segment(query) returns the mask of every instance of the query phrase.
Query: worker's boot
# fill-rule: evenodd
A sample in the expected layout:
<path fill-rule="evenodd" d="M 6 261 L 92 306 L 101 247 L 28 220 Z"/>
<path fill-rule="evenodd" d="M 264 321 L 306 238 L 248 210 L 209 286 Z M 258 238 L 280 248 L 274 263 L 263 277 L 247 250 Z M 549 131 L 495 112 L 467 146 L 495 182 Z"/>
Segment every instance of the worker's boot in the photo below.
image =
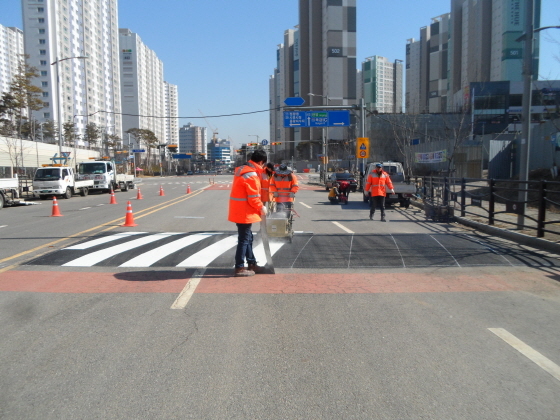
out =
<path fill-rule="evenodd" d="M 259 266 L 255 263 L 256 264 L 249 263 L 248 266 L 248 270 L 252 271 L 256 274 L 260 274 L 264 272 L 264 267 Z"/>
<path fill-rule="evenodd" d="M 369 217 L 370 220 L 374 220 L 373 219 L 374 212 L 370 212 Z"/>
<path fill-rule="evenodd" d="M 381 217 L 381 221 L 384 222 L 386 222 L 385 215 L 382 215 Z"/>
<path fill-rule="evenodd" d="M 241 267 L 239 268 L 235 268 L 235 272 L 234 276 L 237 277 L 245 277 L 254 276 L 255 274 L 255 272 L 251 270 L 246 269 L 245 267 Z"/>

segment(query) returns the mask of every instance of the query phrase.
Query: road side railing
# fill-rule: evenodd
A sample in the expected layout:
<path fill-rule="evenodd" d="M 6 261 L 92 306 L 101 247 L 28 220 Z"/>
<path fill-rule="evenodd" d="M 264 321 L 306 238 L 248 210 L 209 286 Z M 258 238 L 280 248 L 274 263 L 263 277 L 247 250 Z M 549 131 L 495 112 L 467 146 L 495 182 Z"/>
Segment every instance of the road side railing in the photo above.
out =
<path fill-rule="evenodd" d="M 443 208 L 457 216 L 471 218 L 477 221 L 533 235 L 539 238 L 546 237 L 555 240 L 559 240 L 560 232 L 560 182 L 543 180 L 535 181 L 501 180 L 445 177 L 415 177 L 415 181 L 422 200 L 428 208 Z M 526 193 L 527 200 L 519 200 L 520 193 Z M 523 222 L 519 225 L 519 215 L 523 216 Z"/>

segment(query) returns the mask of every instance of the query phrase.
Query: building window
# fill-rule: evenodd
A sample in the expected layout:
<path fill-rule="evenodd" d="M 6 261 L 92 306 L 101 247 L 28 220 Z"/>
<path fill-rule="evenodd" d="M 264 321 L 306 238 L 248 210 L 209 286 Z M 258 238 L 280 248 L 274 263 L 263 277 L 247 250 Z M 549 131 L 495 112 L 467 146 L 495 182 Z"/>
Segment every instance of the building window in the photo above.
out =
<path fill-rule="evenodd" d="M 46 55 L 46 50 L 39 50 L 40 55 Z"/>
<path fill-rule="evenodd" d="M 42 7 L 40 7 L 37 9 L 39 13 L 43 13 L 44 12 L 44 8 Z"/>
<path fill-rule="evenodd" d="M 48 86 L 48 82 L 46 81 L 42 81 L 41 84 L 42 82 L 42 87 L 47 87 Z"/>
<path fill-rule="evenodd" d="M 39 29 L 39 34 L 45 34 L 45 29 Z"/>
<path fill-rule="evenodd" d="M 41 76 L 47 76 L 47 71 L 41 71 Z"/>
<path fill-rule="evenodd" d="M 40 63 L 41 66 L 45 66 L 47 65 L 47 61 L 43 60 L 41 60 Z"/>
<path fill-rule="evenodd" d="M 44 39 L 40 39 L 39 42 L 39 44 L 46 44 L 46 40 Z"/>
<path fill-rule="evenodd" d="M 38 18 L 38 23 L 44 23 L 45 21 L 45 19 L 43 18 Z"/>
<path fill-rule="evenodd" d="M 49 95 L 49 93 L 47 92 L 42 92 L 42 96 L 44 97 L 48 97 Z"/>
<path fill-rule="evenodd" d="M 50 118 L 50 113 L 46 112 L 48 113 L 44 113 L 44 118 Z"/>
<path fill-rule="evenodd" d="M 50 103 L 48 102 L 43 102 L 43 106 L 45 107 L 49 107 L 50 105 Z"/>

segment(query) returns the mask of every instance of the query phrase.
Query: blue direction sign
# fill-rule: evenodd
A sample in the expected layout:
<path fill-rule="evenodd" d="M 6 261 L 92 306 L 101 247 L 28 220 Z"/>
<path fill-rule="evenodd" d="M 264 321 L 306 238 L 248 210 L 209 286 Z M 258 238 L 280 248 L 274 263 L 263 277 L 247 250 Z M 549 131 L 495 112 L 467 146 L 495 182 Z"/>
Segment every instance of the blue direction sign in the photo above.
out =
<path fill-rule="evenodd" d="M 284 127 L 335 127 L 337 126 L 342 127 L 350 125 L 350 116 L 348 110 L 343 110 L 341 111 L 284 111 Z"/>
<path fill-rule="evenodd" d="M 133 149 L 132 152 L 135 153 L 142 153 L 146 152 L 145 149 Z"/>
<path fill-rule="evenodd" d="M 287 97 L 284 102 L 286 106 L 302 106 L 305 102 L 305 100 L 303 98 L 299 97 Z"/>
<path fill-rule="evenodd" d="M 190 154 L 181 153 L 179 154 L 174 154 L 172 155 L 173 159 L 191 159 L 192 157 L 192 155 Z"/>

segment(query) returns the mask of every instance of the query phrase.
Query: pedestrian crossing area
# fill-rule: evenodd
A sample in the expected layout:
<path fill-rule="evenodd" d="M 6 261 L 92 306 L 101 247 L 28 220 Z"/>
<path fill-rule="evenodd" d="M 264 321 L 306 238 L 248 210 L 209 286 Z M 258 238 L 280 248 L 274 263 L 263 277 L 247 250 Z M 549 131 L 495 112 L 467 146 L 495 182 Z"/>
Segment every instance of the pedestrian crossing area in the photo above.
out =
<path fill-rule="evenodd" d="M 278 268 L 299 269 L 356 269 L 438 267 L 500 266 L 560 266 L 558 259 L 503 245 L 490 239 L 486 242 L 465 234 L 314 234 L 310 232 L 296 232 L 291 243 L 283 239 L 271 238 L 270 243 L 274 266 Z M 237 232 L 124 232 L 100 235 L 29 261 L 26 265 L 74 267 L 110 267 L 133 268 L 162 267 L 193 268 L 233 268 L 237 239 Z M 265 252 L 260 235 L 255 231 L 254 253 L 260 266 L 266 263 Z"/>

